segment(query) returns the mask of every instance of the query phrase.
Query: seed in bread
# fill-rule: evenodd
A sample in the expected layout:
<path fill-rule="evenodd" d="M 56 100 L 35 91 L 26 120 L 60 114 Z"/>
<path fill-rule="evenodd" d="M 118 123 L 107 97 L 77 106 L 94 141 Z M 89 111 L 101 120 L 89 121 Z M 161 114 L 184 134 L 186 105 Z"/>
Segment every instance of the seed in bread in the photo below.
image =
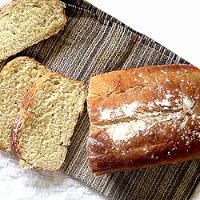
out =
<path fill-rule="evenodd" d="M 12 129 L 12 140 L 13 138 L 12 147 L 13 152 L 20 159 L 19 164 L 23 167 L 27 169 L 59 170 L 65 159 L 70 140 L 73 134 L 76 123 L 80 114 L 83 110 L 85 98 L 85 88 L 83 84 L 78 81 L 71 80 L 57 73 L 49 73 L 40 78 L 36 83 L 27 93 L 24 97 L 21 104 L 21 108 Z"/>
<path fill-rule="evenodd" d="M 42 76 L 49 71 L 48 69 L 33 59 L 26 57 L 18 57 L 10 62 L 5 66 L 1 72 L 0 77 L 0 149 L 5 151 L 10 152 L 11 148 L 10 143 L 10 135 L 12 122 L 15 118 L 19 109 L 19 105 L 24 95 L 30 87 L 38 78 Z"/>
<path fill-rule="evenodd" d="M 90 133 L 88 140 L 87 148 L 89 165 L 92 171 L 97 174 L 141 168 L 179 162 L 196 158 L 200 158 L 200 70 L 190 65 L 170 65 L 168 66 L 155 66 L 124 70 L 112 72 L 96 76 L 91 78 L 88 97 L 88 107 L 91 123 Z"/>
<path fill-rule="evenodd" d="M 13 55 L 21 51 L 30 46 L 50 37 L 51 36 L 56 34 L 62 29 L 63 29 L 66 23 L 66 18 L 63 6 L 61 4 L 60 0 L 16 0 L 1 9 L 0 14 L 0 61 L 4 60 Z"/>

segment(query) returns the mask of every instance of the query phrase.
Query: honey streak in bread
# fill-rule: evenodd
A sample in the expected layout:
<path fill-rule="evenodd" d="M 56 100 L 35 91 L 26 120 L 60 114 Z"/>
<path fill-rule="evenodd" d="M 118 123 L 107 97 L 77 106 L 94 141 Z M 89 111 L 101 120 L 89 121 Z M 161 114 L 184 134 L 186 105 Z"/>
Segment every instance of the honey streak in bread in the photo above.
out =
<path fill-rule="evenodd" d="M 200 70 L 190 65 L 167 65 L 165 66 L 153 66 L 117 71 L 112 72 L 92 77 L 90 80 L 88 99 L 88 108 L 91 124 L 87 145 L 87 150 L 89 166 L 92 171 L 98 175 L 103 173 L 128 170 L 161 165 L 180 162 L 200 157 Z"/>

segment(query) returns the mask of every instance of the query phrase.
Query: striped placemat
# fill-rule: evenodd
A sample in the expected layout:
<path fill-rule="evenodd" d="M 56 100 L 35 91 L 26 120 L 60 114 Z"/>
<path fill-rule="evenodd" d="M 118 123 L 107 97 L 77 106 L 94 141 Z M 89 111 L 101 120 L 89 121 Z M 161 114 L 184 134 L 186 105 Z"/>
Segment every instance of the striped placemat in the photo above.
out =
<path fill-rule="evenodd" d="M 68 19 L 68 25 L 60 34 L 38 44 L 24 51 L 19 55 L 26 55 L 34 57 L 39 61 L 50 67 L 52 71 L 58 71 L 74 79 L 79 79 L 87 84 L 90 76 L 110 71 L 128 68 L 133 68 L 148 65 L 179 63 L 187 63 L 186 61 L 148 37 L 137 32 L 128 27 L 114 18 L 99 10 L 90 4 L 83 1 L 66 0 L 65 2 Z M 86 149 L 86 143 L 89 127 L 89 121 L 86 109 L 83 115 L 79 120 L 65 162 L 62 167 L 63 172 L 73 177 L 82 181 L 107 197 L 117 200 L 142 199 L 140 200 L 161 199 L 188 199 L 197 183 L 200 176 L 200 161 L 192 161 L 180 164 L 155 168 L 138 170 L 130 172 L 110 174 L 97 177 L 91 174 L 87 166 Z"/>

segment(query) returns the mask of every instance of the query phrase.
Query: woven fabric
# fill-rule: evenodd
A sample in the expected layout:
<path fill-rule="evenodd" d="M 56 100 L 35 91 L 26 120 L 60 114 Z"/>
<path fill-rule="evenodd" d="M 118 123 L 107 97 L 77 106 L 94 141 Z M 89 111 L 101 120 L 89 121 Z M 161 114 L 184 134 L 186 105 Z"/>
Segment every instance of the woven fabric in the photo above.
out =
<path fill-rule="evenodd" d="M 134 68 L 146 65 L 166 64 L 177 63 L 189 63 L 151 39 L 133 30 L 114 18 L 99 10 L 90 4 L 82 1 L 74 1 L 66 0 L 65 2 L 68 19 L 68 25 L 60 34 L 38 44 L 20 53 L 20 55 L 26 55 L 34 57 L 42 63 L 50 67 L 51 71 L 58 71 L 74 79 L 78 79 L 88 84 L 89 78 L 93 75 L 120 69 L 130 68 Z M 62 167 L 63 172 L 77 179 L 82 181 L 107 197 L 117 200 L 136 199 L 140 200 L 159 199 L 188 199 L 197 183 L 200 175 L 200 161 L 192 161 L 180 164 L 154 168 L 138 170 L 122 173 L 111 174 L 95 177 L 88 169 L 86 153 L 86 142 L 89 129 L 89 122 L 88 115 L 85 107 L 85 112 L 80 118 L 71 142 L 65 162 Z"/>

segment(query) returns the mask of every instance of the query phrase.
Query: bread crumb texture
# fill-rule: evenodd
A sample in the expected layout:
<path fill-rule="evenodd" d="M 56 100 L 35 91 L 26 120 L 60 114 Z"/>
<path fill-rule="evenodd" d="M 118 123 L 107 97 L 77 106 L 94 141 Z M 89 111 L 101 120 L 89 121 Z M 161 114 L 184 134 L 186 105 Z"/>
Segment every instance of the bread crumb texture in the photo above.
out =
<path fill-rule="evenodd" d="M 42 81 L 37 85 L 35 93 L 31 100 L 27 111 L 25 120 L 23 121 L 21 131 L 18 137 L 18 149 L 20 160 L 20 165 L 28 169 L 32 169 L 36 168 L 50 170 L 58 170 L 63 163 L 67 152 L 67 147 L 70 143 L 70 139 L 73 134 L 79 115 L 82 111 L 85 97 L 85 92 L 84 87 L 81 83 L 69 80 L 57 73 L 52 73 L 48 76 L 44 77 Z"/>
<path fill-rule="evenodd" d="M 63 28 L 66 23 L 66 17 L 64 11 L 64 9 L 59 0 L 16 0 L 10 4 L 5 7 L 1 9 L 0 18 L 0 61 L 5 59 L 12 55 L 13 55 L 32 45 L 37 43 L 42 40 L 46 39 L 53 35 L 57 34 Z"/>
<path fill-rule="evenodd" d="M 0 149 L 10 152 L 11 148 L 10 143 L 10 135 L 12 122 L 15 118 L 17 113 L 19 110 L 19 105 L 24 95 L 30 87 L 38 78 L 42 76 L 49 71 L 43 66 L 34 60 L 27 57 L 19 57 L 8 63 L 3 69 L 0 76 Z"/>

